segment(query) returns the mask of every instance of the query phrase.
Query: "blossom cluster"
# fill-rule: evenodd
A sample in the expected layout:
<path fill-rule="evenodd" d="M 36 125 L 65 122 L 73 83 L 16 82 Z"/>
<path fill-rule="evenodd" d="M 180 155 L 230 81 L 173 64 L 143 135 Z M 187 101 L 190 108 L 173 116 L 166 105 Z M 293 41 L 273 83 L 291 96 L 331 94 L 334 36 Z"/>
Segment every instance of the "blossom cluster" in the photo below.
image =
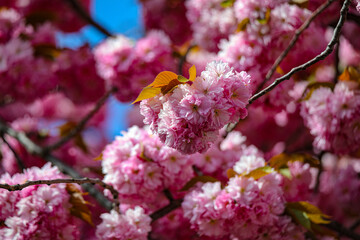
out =
<path fill-rule="evenodd" d="M 75 167 L 76 169 L 83 170 L 86 168 L 99 167 L 101 163 L 94 161 L 88 161 L 99 155 L 102 149 L 105 145 L 105 141 L 95 128 L 84 132 L 83 136 L 78 136 L 78 140 L 72 140 L 62 146 L 57 150 L 53 152 L 54 156 L 64 159 L 64 162 Z M 23 165 L 26 169 L 32 166 L 42 167 L 46 162 L 43 158 L 28 153 L 25 147 L 14 138 L 9 136 L 4 136 L 6 143 L 0 140 L 0 153 L 2 157 L 2 161 L 0 163 L 0 174 L 6 172 L 12 174 L 22 171 L 18 163 L 17 157 L 21 159 Z M 34 141 L 38 141 L 41 146 L 54 143 L 58 138 L 56 135 L 45 128 L 45 126 L 42 130 L 41 117 L 33 117 L 28 116 L 24 117 L 20 117 L 11 123 L 11 127 L 26 134 Z M 96 125 L 96 121 L 91 124 L 94 128 Z M 14 155 L 13 151 L 15 151 L 18 156 Z M 10 144 L 11 150 L 7 144 Z M 94 141 L 95 136 L 97 139 Z"/>
<path fill-rule="evenodd" d="M 85 26 L 86 23 L 73 12 L 70 7 L 71 5 L 61 0 L 54 0 L 50 1 L 44 0 L 33 0 L 29 1 L 17 0 L 1 0 L 0 2 L 2 6 L 15 9 L 21 13 L 27 21 L 34 25 L 48 21 L 52 21 L 54 25 L 62 31 L 67 32 L 74 32 L 78 31 L 81 27 Z M 79 5 L 87 12 L 89 11 L 90 7 L 91 0 L 79 0 Z"/>
<path fill-rule="evenodd" d="M 265 161 L 261 158 L 254 157 L 251 161 L 247 161 L 246 158 L 241 158 L 234 167 L 234 171 L 239 174 L 229 179 L 225 187 L 223 189 L 220 182 L 211 183 L 207 183 L 193 190 L 185 196 L 182 206 L 184 212 L 184 216 L 189 219 L 192 227 L 195 228 L 200 235 L 204 235 L 218 239 L 269 239 L 304 239 L 303 235 L 303 230 L 292 223 L 290 217 L 283 215 L 285 208 L 285 202 L 284 193 L 281 187 L 281 175 L 274 172 L 255 180 L 254 178 L 245 176 L 250 171 L 265 165 Z"/>
<path fill-rule="evenodd" d="M 172 93 L 164 95 L 160 94 L 150 99 L 145 100 L 141 102 L 141 114 L 145 116 L 144 123 L 149 124 L 152 131 L 158 135 L 162 142 L 171 147 L 183 153 L 190 154 L 197 152 L 204 152 L 214 143 L 218 136 L 219 129 L 229 122 L 235 122 L 240 118 L 246 117 L 247 113 L 246 106 L 250 96 L 249 86 L 250 76 L 245 72 L 234 72 L 227 63 L 214 61 L 208 64 L 205 71 L 190 84 L 180 84 Z"/>
<path fill-rule="evenodd" d="M 181 154 L 177 151 L 164 145 L 156 135 L 151 135 L 148 130 L 132 126 L 127 132 L 123 132 L 123 136 L 119 136 L 110 144 L 106 146 L 102 154 L 102 167 L 104 175 L 104 182 L 114 186 L 119 192 L 119 197 L 122 203 L 132 204 L 136 204 L 147 207 L 159 200 L 159 196 L 163 195 L 163 191 L 167 189 L 174 192 L 182 188 L 193 176 L 193 172 L 189 156 Z"/>
<path fill-rule="evenodd" d="M 151 219 L 148 215 L 144 214 L 144 210 L 138 206 L 133 209 L 128 209 L 124 214 L 120 214 L 113 209 L 110 213 L 105 213 L 100 216 L 102 221 L 97 227 L 96 231 L 96 235 L 99 240 L 113 240 L 111 239 L 124 240 L 133 239 L 140 240 L 144 240 L 148 239 L 147 236 L 151 229 L 150 222 L 151 224 Z"/>
<path fill-rule="evenodd" d="M 155 29 L 159 29 L 165 32 L 169 37 L 173 43 L 179 45 L 183 44 L 191 38 L 191 30 L 189 27 L 189 23 L 186 17 L 185 1 L 179 1 L 157 0 L 148 0 L 139 2 L 142 4 L 143 21 L 146 29 L 150 30 Z M 178 30 L 181 29 L 181 31 Z"/>
<path fill-rule="evenodd" d="M 57 28 L 49 22 L 34 26 L 26 23 L 23 14 L 12 8 L 0 10 L 0 78 L 4 80 L 0 88 L 1 97 L 0 101 L 5 101 L 8 99 L 29 103 L 43 96 L 56 89 L 60 89 L 72 100 L 77 103 L 83 104 L 95 101 L 105 93 L 105 83 L 103 79 L 99 77 L 96 71 L 94 58 L 89 46 L 84 46 L 77 50 L 61 49 L 56 46 L 56 41 L 55 37 Z M 34 6 L 38 4 L 43 1 L 34 1 Z"/>
<path fill-rule="evenodd" d="M 70 213 L 71 204 L 69 201 L 70 196 L 66 188 L 66 184 L 58 184 L 50 186 L 44 185 L 36 185 L 30 186 L 20 191 L 11 192 L 4 189 L 0 189 L 0 221 L 5 222 L 0 228 L 0 234 L 2 238 L 7 240 L 14 239 L 18 240 L 23 239 L 79 239 L 79 232 L 76 219 Z M 50 162 L 41 168 L 33 167 L 25 170 L 24 173 L 11 176 L 7 173 L 3 174 L 0 178 L 0 183 L 13 185 L 25 183 L 27 181 L 64 178 L 64 175 L 60 173 L 56 167 L 51 167 Z"/>
<path fill-rule="evenodd" d="M 175 62 L 172 56 L 172 52 L 170 39 L 161 31 L 151 31 L 146 36 L 135 43 L 125 36 L 119 35 L 114 38 L 109 38 L 96 47 L 94 54 L 97 62 L 98 71 L 101 76 L 112 85 L 117 87 L 118 89 L 116 96 L 119 101 L 126 102 L 133 101 L 140 92 L 142 88 L 150 84 L 158 73 L 165 70 L 175 70 Z"/>
<path fill-rule="evenodd" d="M 357 84 L 342 82 L 338 82 L 332 92 L 331 88 L 323 87 L 314 90 L 311 96 L 308 100 L 302 102 L 301 110 L 301 114 L 304 119 L 306 126 L 310 129 L 310 133 L 315 137 L 313 144 L 316 149 L 324 151 L 329 151 L 338 154 L 349 154 L 359 149 L 360 135 L 358 124 L 360 120 L 360 96 L 357 88 Z"/>
<path fill-rule="evenodd" d="M 195 165 L 203 174 L 212 176 L 218 179 L 223 181 L 227 180 L 226 171 L 231 168 L 233 168 L 240 158 L 242 158 L 242 163 L 250 167 L 257 164 L 257 160 L 263 158 L 263 153 L 253 145 L 246 145 L 246 137 L 239 132 L 230 132 L 224 140 L 221 136 L 217 141 L 217 142 L 204 153 L 196 153 L 191 156 Z"/>
<path fill-rule="evenodd" d="M 360 198 L 360 182 L 358 175 L 360 171 L 359 166 L 359 158 L 340 157 L 340 158 L 335 155 L 327 154 L 322 159 L 324 166 L 323 174 L 321 174 L 319 188 L 319 194 L 315 196 L 313 201 L 327 214 L 331 216 L 338 221 L 342 222 L 346 225 L 352 225 L 357 219 L 357 214 L 360 210 L 359 206 L 357 203 Z"/>

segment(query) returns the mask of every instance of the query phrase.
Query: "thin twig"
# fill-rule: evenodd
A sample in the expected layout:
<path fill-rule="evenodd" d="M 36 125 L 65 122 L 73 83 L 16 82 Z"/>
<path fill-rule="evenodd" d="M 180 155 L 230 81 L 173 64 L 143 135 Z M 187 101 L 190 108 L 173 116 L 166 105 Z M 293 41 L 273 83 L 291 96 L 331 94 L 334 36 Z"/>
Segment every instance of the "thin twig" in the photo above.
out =
<path fill-rule="evenodd" d="M 71 167 L 64 163 L 59 159 L 55 157 L 41 147 L 35 143 L 29 138 L 27 136 L 24 132 L 18 132 L 13 129 L 5 124 L 1 119 L 0 121 L 0 131 L 18 140 L 21 145 L 26 149 L 28 153 L 32 155 L 36 155 L 41 157 L 45 160 L 51 163 L 55 166 L 57 166 L 60 171 L 72 177 L 77 179 L 83 177 Z M 109 210 L 112 208 L 112 203 L 99 191 L 91 184 L 85 183 L 82 187 L 91 195 L 104 207 Z"/>
<path fill-rule="evenodd" d="M 355 14 L 351 13 L 348 13 L 348 20 L 349 20 L 355 23 L 360 26 L 360 15 Z"/>
<path fill-rule="evenodd" d="M 335 66 L 335 70 L 334 83 L 336 84 L 338 80 L 338 78 L 340 74 L 339 64 L 340 60 L 339 55 L 340 45 L 340 41 L 339 41 L 335 48 L 335 60 L 334 64 Z"/>
<path fill-rule="evenodd" d="M 357 220 L 353 223 L 349 229 L 352 231 L 356 230 L 360 225 L 360 219 Z"/>
<path fill-rule="evenodd" d="M 325 153 L 325 151 L 321 151 L 321 152 L 318 157 L 319 159 L 319 166 L 316 178 L 316 182 L 314 188 L 314 192 L 315 194 L 319 192 L 320 184 L 320 179 L 323 169 L 322 158 Z"/>
<path fill-rule="evenodd" d="M 267 73 L 265 79 L 259 86 L 257 90 L 257 92 L 261 90 L 264 85 L 273 75 L 276 69 L 287 55 L 296 43 L 302 33 L 306 30 L 316 17 L 332 4 L 335 0 L 328 0 L 328 1 L 319 6 L 312 14 L 295 32 L 295 34 L 291 40 L 287 48 L 281 53 L 273 64 L 271 68 Z"/>
<path fill-rule="evenodd" d="M 339 222 L 333 221 L 329 224 L 323 225 L 323 226 L 328 228 L 332 230 L 337 232 L 339 235 L 340 236 L 345 236 L 352 239 L 356 240 L 360 240 L 360 235 L 356 233 L 351 230 L 346 228 L 341 224 Z"/>
<path fill-rule="evenodd" d="M 189 46 L 186 51 L 185 53 L 180 59 L 178 67 L 178 72 L 181 76 L 182 75 L 183 67 L 186 61 L 186 59 L 191 50 L 191 49 L 195 47 L 195 45 L 189 45 Z"/>
<path fill-rule="evenodd" d="M 153 222 L 162 217 L 181 206 L 183 199 L 178 199 L 171 201 L 168 205 L 158 210 L 150 215 L 151 219 L 152 217 L 152 222 Z"/>
<path fill-rule="evenodd" d="M 78 134 L 83 130 L 87 123 L 99 110 L 104 104 L 111 95 L 112 94 L 118 90 L 116 88 L 112 88 L 104 94 L 98 101 L 95 105 L 93 109 L 73 128 L 68 132 L 68 134 L 63 137 L 53 144 L 45 147 L 45 151 L 49 151 L 49 152 L 58 148 L 70 140 Z"/>
<path fill-rule="evenodd" d="M 44 180 L 40 180 L 28 181 L 23 184 L 10 185 L 8 184 L 0 184 L 0 188 L 6 189 L 9 191 L 19 191 L 27 187 L 34 185 L 38 185 L 47 184 L 45 185 L 64 183 L 69 183 L 84 184 L 86 183 L 97 184 L 108 190 L 112 193 L 114 201 L 114 207 L 113 205 L 114 210 L 118 211 L 119 213 L 119 207 L 120 205 L 118 197 L 119 195 L 118 191 L 112 186 L 105 183 L 99 179 L 91 178 L 83 178 L 79 179 L 60 179 Z"/>
<path fill-rule="evenodd" d="M 307 62 L 294 68 L 293 68 L 286 74 L 281 77 L 277 78 L 274 82 L 264 89 L 257 93 L 252 96 L 249 100 L 249 104 L 250 104 L 257 99 L 269 92 L 282 82 L 286 80 L 289 80 L 292 75 L 298 72 L 306 69 L 316 63 L 324 59 L 329 55 L 331 54 L 333 50 L 335 45 L 338 43 L 341 31 L 342 28 L 346 19 L 347 14 L 350 3 L 350 0 L 345 0 L 342 6 L 340 13 L 340 17 L 338 22 L 334 30 L 332 38 L 328 44 L 325 50 L 315 57 Z"/>
<path fill-rule="evenodd" d="M 113 35 L 107 30 L 93 19 L 87 12 L 81 4 L 76 0 L 66 0 L 68 3 L 77 14 L 85 21 L 94 27 L 99 31 L 105 35 L 109 37 L 113 37 Z"/>
<path fill-rule="evenodd" d="M 346 0 L 343 5 L 340 13 L 340 17 L 338 22 L 334 30 L 333 36 L 331 40 L 324 51 L 312 59 L 305 63 L 299 66 L 293 68 L 286 74 L 278 78 L 271 84 L 269 86 L 253 95 L 249 100 L 249 105 L 255 100 L 259 98 L 269 92 L 279 84 L 283 81 L 290 79 L 291 76 L 297 72 L 304 70 L 309 67 L 323 59 L 327 57 L 333 51 L 334 45 L 338 43 L 342 27 L 346 19 L 346 16 L 350 2 L 350 0 Z M 295 44 L 301 34 L 319 14 L 329 6 L 334 0 L 329 0 L 320 6 L 304 23 L 296 32 L 289 45 L 276 60 L 275 62 L 267 74 L 265 79 L 258 89 L 261 89 L 265 82 L 270 79 L 278 66 L 288 53 Z M 226 138 L 229 132 L 233 131 L 239 124 L 241 119 L 239 119 L 236 123 L 228 124 L 226 128 L 226 131 L 223 137 Z"/>
<path fill-rule="evenodd" d="M 22 159 L 21 158 L 15 150 L 6 139 L 4 135 L 2 134 L 1 133 L 1 137 L 3 141 L 11 151 L 13 154 L 16 160 L 18 167 L 22 173 L 25 168 L 25 166 Z"/>

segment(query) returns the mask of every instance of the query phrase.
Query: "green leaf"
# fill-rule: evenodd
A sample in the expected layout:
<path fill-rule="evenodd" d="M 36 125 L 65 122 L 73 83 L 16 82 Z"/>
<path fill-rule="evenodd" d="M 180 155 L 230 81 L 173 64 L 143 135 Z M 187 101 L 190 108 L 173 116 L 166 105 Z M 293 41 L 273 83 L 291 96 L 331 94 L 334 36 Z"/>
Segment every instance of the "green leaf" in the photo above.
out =
<path fill-rule="evenodd" d="M 330 231 L 326 231 L 320 224 L 327 224 L 331 223 L 330 216 L 323 213 L 320 209 L 308 202 L 302 201 L 297 202 L 287 202 L 285 212 L 292 217 L 294 221 L 305 227 L 308 230 L 317 234 L 326 235 L 331 235 L 334 234 Z"/>
<path fill-rule="evenodd" d="M 289 202 L 286 204 L 287 208 L 296 209 L 302 211 L 306 213 L 315 214 L 322 214 L 321 210 L 315 206 L 308 202 L 304 201 L 300 201 L 298 202 Z"/>
<path fill-rule="evenodd" d="M 306 213 L 303 212 L 299 210 L 293 209 L 287 209 L 288 214 L 293 218 L 293 220 L 299 224 L 307 229 L 307 230 L 312 231 L 311 224 L 311 223 L 306 214 Z"/>
<path fill-rule="evenodd" d="M 255 180 L 257 180 L 275 171 L 269 166 L 263 166 L 265 167 L 261 167 L 254 170 L 243 176 L 250 178 L 251 177 Z"/>
<path fill-rule="evenodd" d="M 310 99 L 312 95 L 313 92 L 317 89 L 321 87 L 326 87 L 331 89 L 332 90 L 334 89 L 335 85 L 334 83 L 326 82 L 316 82 L 308 84 L 308 85 L 304 91 L 300 100 L 301 101 L 305 101 Z"/>
<path fill-rule="evenodd" d="M 289 169 L 290 168 L 280 168 L 278 172 L 282 175 L 290 179 L 292 178 L 291 173 Z"/>
<path fill-rule="evenodd" d="M 190 80 L 184 77 L 185 76 L 178 75 L 177 81 L 178 80 L 180 82 L 185 83 L 189 81 Z"/>
<path fill-rule="evenodd" d="M 273 157 L 269 160 L 269 166 L 273 168 L 278 171 L 283 168 L 287 168 L 289 162 L 294 162 L 298 161 L 300 162 L 307 163 L 312 167 L 318 168 L 320 165 L 320 161 L 312 156 L 312 155 L 306 153 L 292 154 L 281 153 Z"/>
<path fill-rule="evenodd" d="M 185 186 L 179 191 L 186 191 L 188 190 L 196 184 L 196 183 L 201 182 L 205 183 L 208 182 L 216 182 L 220 181 L 215 178 L 210 176 L 196 176 L 193 178 L 185 184 Z"/>
<path fill-rule="evenodd" d="M 236 32 L 240 32 L 245 30 L 250 21 L 250 19 L 248 18 L 243 19 L 239 24 L 238 24 Z"/>
<path fill-rule="evenodd" d="M 236 0 L 223 0 L 225 1 L 221 2 L 221 7 L 225 8 L 232 7 L 235 1 Z"/>
<path fill-rule="evenodd" d="M 133 102 L 131 103 L 133 104 L 139 101 L 140 101 L 154 97 L 159 94 L 161 93 L 161 89 L 159 88 L 147 87 L 143 89 L 140 93 L 136 100 Z"/>

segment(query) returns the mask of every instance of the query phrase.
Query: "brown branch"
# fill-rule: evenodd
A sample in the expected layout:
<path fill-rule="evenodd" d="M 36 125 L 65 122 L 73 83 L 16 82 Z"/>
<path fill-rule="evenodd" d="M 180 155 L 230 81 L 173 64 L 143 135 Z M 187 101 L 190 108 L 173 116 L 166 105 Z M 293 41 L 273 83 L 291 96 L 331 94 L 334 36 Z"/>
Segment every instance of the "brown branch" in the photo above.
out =
<path fill-rule="evenodd" d="M 48 146 L 44 147 L 44 151 L 48 151 L 49 152 L 58 148 L 70 140 L 82 131 L 85 127 L 87 123 L 99 110 L 105 103 L 112 93 L 116 92 L 118 90 L 114 87 L 113 87 L 102 96 L 95 105 L 93 109 L 78 123 L 76 127 L 72 128 L 67 135 L 63 137 L 53 144 Z"/>
<path fill-rule="evenodd" d="M 319 6 L 312 14 L 295 32 L 295 34 L 291 40 L 287 48 L 281 53 L 273 64 L 271 68 L 267 73 L 265 79 L 259 86 L 257 90 L 257 92 L 261 90 L 264 85 L 273 75 L 276 69 L 287 55 L 294 46 L 298 40 L 301 34 L 306 30 L 316 17 L 332 4 L 335 0 L 328 0 L 328 1 Z"/>
<path fill-rule="evenodd" d="M 34 185 L 38 185 L 47 184 L 45 185 L 64 183 L 69 183 L 84 184 L 86 183 L 97 184 L 108 190 L 112 193 L 114 201 L 113 207 L 118 213 L 119 211 L 119 207 L 120 205 L 118 197 L 119 195 L 118 191 L 112 186 L 105 183 L 99 179 L 91 178 L 82 178 L 80 179 L 60 179 L 44 180 L 40 180 L 28 181 L 23 184 L 10 185 L 8 184 L 0 184 L 0 187 L 9 191 L 19 191 L 27 187 Z"/>
<path fill-rule="evenodd" d="M 289 80 L 292 75 L 300 71 L 302 71 L 306 69 L 316 63 L 324 59 L 329 55 L 331 54 L 333 50 L 335 45 L 338 43 L 341 31 L 342 28 L 346 19 L 347 14 L 350 3 L 350 0 L 345 0 L 342 6 L 340 13 L 340 17 L 338 22 L 334 30 L 332 38 L 328 44 L 325 50 L 315 57 L 307 62 L 303 64 L 293 68 L 286 74 L 281 77 L 277 78 L 274 82 L 264 89 L 257 93 L 252 96 L 249 100 L 249 104 L 250 104 L 257 99 L 269 92 L 282 82 L 286 80 Z"/>
<path fill-rule="evenodd" d="M 171 201 L 168 205 L 158 210 L 150 215 L 151 219 L 152 217 L 152 222 L 153 222 L 162 217 L 166 215 L 172 211 L 180 207 L 182 202 L 183 202 L 183 199 L 178 199 Z"/>
<path fill-rule="evenodd" d="M 195 45 L 192 45 L 190 44 L 185 53 L 180 59 L 178 67 L 178 71 L 180 75 L 182 75 L 183 67 L 186 61 L 186 59 L 191 50 L 191 49 L 195 47 Z"/>
<path fill-rule="evenodd" d="M 341 30 L 345 21 L 349 6 L 351 0 L 345 0 L 340 13 L 340 17 L 336 26 L 334 30 L 332 38 L 324 51 L 312 59 L 307 62 L 303 64 L 293 68 L 286 74 L 278 78 L 271 84 L 269 86 L 253 95 L 249 100 L 249 105 L 254 101 L 269 92 L 279 84 L 284 81 L 290 79 L 291 76 L 297 72 L 304 70 L 316 63 L 326 58 L 332 52 L 334 47 L 339 41 Z M 276 60 L 272 67 L 267 74 L 265 79 L 259 88 L 261 88 L 266 81 L 271 78 L 277 67 L 286 56 L 298 39 L 301 34 L 319 14 L 331 4 L 335 0 L 329 0 L 320 6 L 310 17 L 296 32 L 289 45 Z M 230 124 L 227 125 L 225 134 L 223 136 L 225 139 L 229 132 L 233 131 L 237 127 L 240 122 L 240 118 L 236 123 Z"/>
<path fill-rule="evenodd" d="M 16 160 L 16 162 L 21 172 L 25 169 L 25 166 L 22 159 L 21 158 L 15 150 L 6 139 L 3 133 L 1 133 L 1 137 L 3 141 L 11 151 L 13 154 Z"/>
<path fill-rule="evenodd" d="M 28 153 L 42 157 L 45 160 L 49 162 L 58 167 L 60 171 L 74 178 L 82 178 L 82 176 L 70 166 L 64 163 L 59 159 L 54 156 L 35 143 L 29 138 L 27 136 L 24 132 L 18 132 L 13 129 L 1 120 L 0 121 L 0 131 L 18 140 L 21 145 L 26 149 Z M 91 195 L 104 207 L 109 210 L 112 208 L 112 203 L 100 192 L 90 183 L 83 184 L 83 188 Z"/>
<path fill-rule="evenodd" d="M 328 228 L 332 230 L 337 232 L 339 235 L 340 236 L 345 236 L 352 239 L 356 240 L 360 240 L 360 235 L 356 233 L 351 230 L 346 228 L 341 224 L 339 222 L 333 221 L 330 224 L 324 225 L 323 226 Z"/>
<path fill-rule="evenodd" d="M 335 59 L 334 63 L 335 67 L 335 75 L 333 80 L 335 84 L 337 83 L 338 79 L 338 78 L 340 75 L 340 70 L 339 66 L 340 60 L 339 55 L 340 45 L 340 41 L 339 41 L 336 46 L 335 49 Z"/>
<path fill-rule="evenodd" d="M 347 19 L 355 23 L 360 26 L 360 15 L 354 14 L 352 13 L 348 13 Z"/>
<path fill-rule="evenodd" d="M 81 4 L 76 0 L 66 0 L 70 6 L 84 21 L 88 23 L 94 27 L 99 31 L 105 35 L 109 37 L 113 37 L 113 35 L 107 30 L 93 19 L 87 12 Z"/>
<path fill-rule="evenodd" d="M 352 231 L 356 230 L 360 225 L 360 219 L 357 220 L 351 225 L 349 229 Z"/>
<path fill-rule="evenodd" d="M 315 194 L 319 192 L 320 185 L 321 175 L 323 171 L 323 169 L 322 158 L 325 153 L 325 151 L 321 151 L 321 152 L 318 157 L 319 161 L 319 166 L 316 178 L 316 182 L 314 188 L 314 192 Z"/>

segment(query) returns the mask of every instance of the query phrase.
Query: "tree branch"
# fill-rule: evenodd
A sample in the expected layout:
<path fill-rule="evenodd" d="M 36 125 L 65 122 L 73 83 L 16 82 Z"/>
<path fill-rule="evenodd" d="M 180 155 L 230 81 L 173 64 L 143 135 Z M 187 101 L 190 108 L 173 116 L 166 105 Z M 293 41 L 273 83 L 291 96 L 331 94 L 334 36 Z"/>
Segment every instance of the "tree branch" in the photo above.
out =
<path fill-rule="evenodd" d="M 158 210 L 150 215 L 151 219 L 152 217 L 152 222 L 153 222 L 162 217 L 181 206 L 181 204 L 183 201 L 183 199 L 178 199 L 171 201 L 168 205 Z"/>
<path fill-rule="evenodd" d="M 117 88 L 113 87 L 102 96 L 98 101 L 92 110 L 78 123 L 76 127 L 72 128 L 67 135 L 60 139 L 58 141 L 51 145 L 44 147 L 44 151 L 48 151 L 49 152 L 60 147 L 78 134 L 83 130 L 87 123 L 99 110 L 104 104 L 106 101 L 111 95 L 113 93 L 117 91 Z"/>
<path fill-rule="evenodd" d="M 114 201 L 113 208 L 117 211 L 119 212 L 119 207 L 120 205 L 118 197 L 119 195 L 118 191 L 112 186 L 105 183 L 99 179 L 91 178 L 82 178 L 80 179 L 62 179 L 42 180 L 28 181 L 23 184 L 10 185 L 8 184 L 0 184 L 0 188 L 6 189 L 9 191 L 18 191 L 30 186 L 35 185 L 39 185 L 44 184 L 48 185 L 52 184 L 67 183 L 86 184 L 85 183 L 97 184 L 108 190 L 112 193 Z"/>
<path fill-rule="evenodd" d="M 332 4 L 335 0 L 328 0 L 328 1 L 319 6 L 312 14 L 295 32 L 295 34 L 291 40 L 287 48 L 281 53 L 273 64 L 271 68 L 267 73 L 265 79 L 259 86 L 257 92 L 261 90 L 264 85 L 273 75 L 276 69 L 287 55 L 296 43 L 302 33 L 306 30 L 316 17 Z"/>
<path fill-rule="evenodd" d="M 21 145 L 24 146 L 28 153 L 42 157 L 45 160 L 49 162 L 58 167 L 60 171 L 74 178 L 83 178 L 80 174 L 71 167 L 64 163 L 59 159 L 50 154 L 49 152 L 44 150 L 43 148 L 36 144 L 30 139 L 26 135 L 26 134 L 22 132 L 18 132 L 13 129 L 5 124 L 1 119 L 0 121 L 0 131 L 18 140 Z M 109 210 L 112 208 L 112 203 L 100 192 L 89 183 L 83 184 L 83 188 L 91 195 L 104 207 Z"/>
<path fill-rule="evenodd" d="M 180 59 L 178 67 L 178 71 L 180 75 L 184 74 L 182 73 L 183 71 L 183 67 L 186 61 L 186 59 L 191 50 L 191 49 L 195 47 L 195 45 L 192 45 L 190 44 L 185 53 Z"/>
<path fill-rule="evenodd" d="M 338 22 L 334 30 L 332 38 L 328 44 L 325 50 L 315 57 L 307 62 L 292 69 L 286 74 L 281 77 L 277 78 L 274 82 L 264 89 L 257 93 L 252 96 L 249 100 L 249 104 L 250 104 L 257 99 L 269 92 L 282 82 L 286 80 L 289 80 L 292 75 L 298 72 L 306 69 L 316 63 L 324 59 L 329 55 L 330 55 L 333 50 L 335 45 L 338 43 L 341 31 L 342 28 L 346 19 L 347 14 L 350 3 L 350 0 L 345 0 L 342 6 L 340 13 L 340 17 Z"/>
<path fill-rule="evenodd" d="M 1 133 L 1 137 L 4 143 L 6 144 L 13 154 L 16 160 L 18 166 L 21 172 L 25 169 L 25 166 L 21 158 L 15 150 L 5 138 L 3 133 Z"/>
<path fill-rule="evenodd" d="M 356 240 L 360 240 L 360 235 L 355 233 L 352 231 L 346 228 L 341 224 L 335 221 L 332 221 L 330 224 L 322 225 L 332 230 L 337 232 L 339 235 L 340 236 L 345 236 L 352 239 Z"/>
<path fill-rule="evenodd" d="M 85 21 L 94 27 L 99 31 L 105 35 L 109 37 L 113 37 L 113 35 L 107 30 L 93 19 L 81 5 L 77 0 L 66 0 L 73 10 Z"/>
<path fill-rule="evenodd" d="M 358 25 L 360 26 L 360 15 L 355 14 L 351 13 L 348 13 L 348 20 L 352 21 Z"/>

